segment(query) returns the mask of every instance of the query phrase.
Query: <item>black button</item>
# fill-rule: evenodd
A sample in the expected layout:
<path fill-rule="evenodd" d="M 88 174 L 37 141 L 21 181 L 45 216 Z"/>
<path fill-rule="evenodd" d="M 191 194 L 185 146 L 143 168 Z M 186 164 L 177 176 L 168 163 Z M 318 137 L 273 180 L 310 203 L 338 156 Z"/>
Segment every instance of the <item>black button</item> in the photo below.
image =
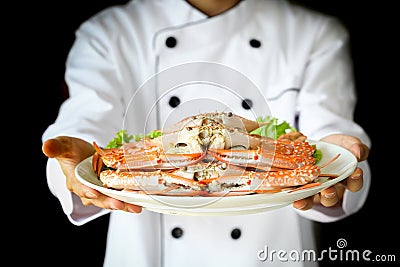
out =
<path fill-rule="evenodd" d="M 180 103 L 180 99 L 178 97 L 174 96 L 172 96 L 169 101 L 169 105 L 174 108 L 178 106 Z"/>
<path fill-rule="evenodd" d="M 251 39 L 249 42 L 251 46 L 251 47 L 255 48 L 259 48 L 261 46 L 261 42 L 259 40 L 255 39 Z"/>
<path fill-rule="evenodd" d="M 244 99 L 242 102 L 242 107 L 247 110 L 251 109 L 251 108 L 253 105 L 252 101 L 249 99 Z"/>
<path fill-rule="evenodd" d="M 181 228 L 177 227 L 173 229 L 171 233 L 174 238 L 180 238 L 183 234 L 183 230 Z"/>
<path fill-rule="evenodd" d="M 166 42 L 165 42 L 167 47 L 172 48 L 176 46 L 177 45 L 177 41 L 176 38 L 172 37 L 168 37 L 166 40 Z"/>
<path fill-rule="evenodd" d="M 241 230 L 237 228 L 236 228 L 234 229 L 233 229 L 231 233 L 231 237 L 234 239 L 239 239 L 241 235 Z"/>

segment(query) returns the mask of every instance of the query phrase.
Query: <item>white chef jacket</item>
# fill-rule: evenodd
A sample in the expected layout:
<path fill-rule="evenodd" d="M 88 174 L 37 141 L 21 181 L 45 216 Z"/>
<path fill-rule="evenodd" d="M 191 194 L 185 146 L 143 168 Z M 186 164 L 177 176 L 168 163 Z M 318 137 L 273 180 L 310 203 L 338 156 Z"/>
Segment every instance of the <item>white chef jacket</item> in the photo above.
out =
<path fill-rule="evenodd" d="M 356 100 L 351 62 L 348 51 L 348 34 L 344 27 L 334 18 L 291 5 L 284 1 L 246 0 L 224 13 L 210 18 L 184 1 L 168 0 L 139 0 L 104 10 L 83 23 L 76 33 L 76 40 L 68 56 L 65 78 L 71 95 L 61 106 L 57 120 L 43 133 L 43 140 L 62 135 L 78 137 L 90 143 L 94 141 L 104 146 L 113 138 L 118 130 L 127 129 L 129 133 L 144 133 L 200 111 L 231 110 L 240 115 L 252 118 L 264 114 L 270 114 L 295 126 L 311 139 L 317 140 L 329 134 L 342 133 L 356 136 L 369 146 L 370 140 L 362 128 L 352 120 Z M 257 214 L 228 216 L 183 216 L 161 214 L 145 210 L 140 215 L 117 211 L 111 212 L 104 266 L 192 266 L 310 266 L 317 262 L 270 260 L 261 261 L 258 256 L 267 245 L 269 250 L 301 251 L 305 249 L 315 249 L 312 221 L 333 222 L 358 211 L 364 204 L 370 185 L 370 173 L 367 161 L 358 165 L 364 170 L 364 187 L 357 193 L 345 192 L 342 208 L 315 207 L 307 211 L 298 211 L 290 206 Z M 67 217 L 74 225 L 82 225 L 111 211 L 82 205 L 80 199 L 66 189 L 65 179 L 56 160 L 48 159 L 47 179 L 50 190 L 58 198 Z"/>

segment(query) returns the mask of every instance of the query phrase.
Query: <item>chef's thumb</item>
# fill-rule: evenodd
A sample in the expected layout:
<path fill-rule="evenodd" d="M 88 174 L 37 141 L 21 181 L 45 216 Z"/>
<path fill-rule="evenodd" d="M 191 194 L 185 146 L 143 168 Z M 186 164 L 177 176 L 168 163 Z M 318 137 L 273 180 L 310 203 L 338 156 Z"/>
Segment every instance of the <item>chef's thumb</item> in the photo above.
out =
<path fill-rule="evenodd" d="M 42 146 L 42 150 L 45 155 L 50 158 L 54 158 L 61 157 L 65 155 L 66 156 L 70 150 L 72 145 L 72 141 L 70 137 L 62 136 L 54 138 L 50 139 L 49 139 L 44 142 Z"/>

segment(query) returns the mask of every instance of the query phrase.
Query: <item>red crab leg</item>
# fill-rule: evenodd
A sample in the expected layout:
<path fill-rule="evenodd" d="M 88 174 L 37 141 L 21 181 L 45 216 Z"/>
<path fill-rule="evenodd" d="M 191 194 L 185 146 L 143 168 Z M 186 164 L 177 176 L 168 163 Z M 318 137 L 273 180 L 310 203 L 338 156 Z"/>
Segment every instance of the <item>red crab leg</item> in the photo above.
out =
<path fill-rule="evenodd" d="M 306 165 L 296 169 L 290 170 L 284 170 L 273 172 L 253 172 L 253 181 L 259 181 L 260 190 L 266 187 L 291 187 L 295 186 L 304 185 L 314 182 L 317 178 L 321 176 L 321 169 L 325 167 L 337 159 L 341 155 L 337 153 L 337 155 L 328 161 L 324 164 L 320 166 L 314 165 Z M 329 174 L 325 176 L 330 176 Z"/>
<path fill-rule="evenodd" d="M 181 154 L 164 154 L 160 152 L 160 148 L 156 146 L 146 146 L 140 147 L 133 144 L 126 144 L 124 148 L 102 149 L 94 142 L 94 146 L 97 154 L 95 155 L 92 163 L 95 170 L 98 170 L 101 165 L 99 162 L 101 161 L 108 167 L 122 171 L 133 170 L 139 170 L 172 169 L 197 163 L 205 157 L 205 153 Z"/>
<path fill-rule="evenodd" d="M 131 157 L 133 156 L 126 157 L 126 161 L 124 165 L 119 166 L 119 170 L 153 170 L 157 169 L 162 170 L 174 169 L 194 164 L 199 162 L 205 157 L 205 153 L 195 153 L 191 154 L 160 154 L 154 155 L 150 154 L 136 157 Z"/>
<path fill-rule="evenodd" d="M 159 157 L 160 149 L 155 146 L 140 146 L 142 143 L 143 142 L 131 143 L 129 148 L 122 148 L 102 149 L 94 142 L 93 144 L 97 154 L 101 156 L 99 158 L 96 154 L 97 159 L 102 161 L 106 166 L 114 169 L 118 169 L 122 166 L 128 167 L 127 163 L 131 163 L 134 169 L 135 164 L 139 166 L 146 166 L 144 167 L 155 165 L 161 163 L 161 159 Z M 139 143 L 140 145 L 134 146 Z"/>
<path fill-rule="evenodd" d="M 263 150 L 263 151 L 288 155 L 297 155 L 312 156 L 315 151 L 315 147 L 309 144 L 308 142 L 304 141 L 300 142 L 296 141 L 291 141 L 283 139 L 283 140 L 277 139 L 279 140 L 275 140 L 268 138 L 263 138 L 262 141 L 261 146 Z"/>
<path fill-rule="evenodd" d="M 307 165 L 313 165 L 316 159 L 311 156 L 307 156 L 285 155 L 277 153 L 268 153 L 263 151 L 263 149 L 253 150 L 223 150 L 219 149 L 217 150 L 208 150 L 208 153 L 218 160 L 224 162 L 242 166 L 251 165 L 248 167 L 257 167 L 257 165 L 264 167 L 268 166 L 273 167 L 285 169 L 295 169 L 302 166 Z"/>
<path fill-rule="evenodd" d="M 194 153 L 190 154 L 160 154 L 161 162 L 159 165 L 154 166 L 155 168 L 160 169 L 173 169 L 187 166 L 195 164 L 203 160 L 206 155 L 206 153 Z"/>
<path fill-rule="evenodd" d="M 299 186 L 310 185 L 309 187 L 318 185 L 318 182 L 314 182 L 317 178 L 321 176 L 321 169 L 337 159 L 341 155 L 339 154 L 321 166 L 313 165 L 307 165 L 291 170 L 283 170 L 271 172 L 245 171 L 242 174 L 238 175 L 223 176 L 209 181 L 203 181 L 201 182 L 216 183 L 229 187 L 229 185 L 237 187 L 240 191 L 249 190 L 256 192 L 263 192 Z M 234 187 L 230 190 L 236 190 Z"/>
<path fill-rule="evenodd" d="M 313 166 L 308 165 L 292 170 L 284 170 L 273 172 L 254 172 L 253 179 L 259 183 L 259 189 L 266 187 L 289 187 L 302 185 L 307 184 L 314 181 L 319 176 L 320 172 L 320 166 Z"/>
<path fill-rule="evenodd" d="M 148 172 L 144 171 L 136 171 L 138 172 L 128 171 L 105 170 L 100 173 L 100 180 L 105 187 L 111 188 L 118 189 L 150 191 L 161 191 L 166 190 L 171 186 L 175 186 L 186 187 L 199 190 L 200 188 L 194 180 L 178 176 L 175 175 L 169 172 L 157 171 L 152 171 Z"/>

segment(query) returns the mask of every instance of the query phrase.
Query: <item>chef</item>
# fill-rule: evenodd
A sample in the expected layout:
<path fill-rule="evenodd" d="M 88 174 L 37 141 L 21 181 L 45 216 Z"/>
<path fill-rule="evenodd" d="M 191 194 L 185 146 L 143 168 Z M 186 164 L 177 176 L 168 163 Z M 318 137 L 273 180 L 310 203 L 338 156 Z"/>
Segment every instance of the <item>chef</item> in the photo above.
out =
<path fill-rule="evenodd" d="M 292 258 L 293 251 L 316 250 L 312 222 L 334 222 L 357 212 L 364 204 L 370 183 L 370 171 L 366 160 L 370 141 L 363 129 L 352 120 L 356 98 L 346 30 L 336 19 L 283 1 L 249 0 L 245 1 L 229 0 L 224 1 L 136 0 L 123 5 L 107 8 L 83 23 L 76 33 L 76 39 L 67 59 L 65 79 L 71 96 L 62 104 L 57 119 L 43 134 L 43 152 L 49 157 L 47 165 L 47 179 L 50 191 L 58 198 L 67 217 L 74 225 L 82 225 L 111 212 L 104 266 L 197 266 L 317 266 L 317 261 Z M 311 139 L 336 143 L 350 150 L 359 159 L 358 168 L 347 180 L 346 187 L 332 187 L 318 197 L 314 204 L 311 198 L 297 201 L 293 204 L 260 213 L 220 216 L 190 216 L 162 214 L 110 198 L 93 189 L 81 184 L 74 176 L 74 168 L 79 162 L 93 153 L 93 141 L 104 147 L 120 129 L 125 129 L 130 133 L 146 133 L 154 129 L 160 129 L 187 116 L 208 111 L 228 111 L 252 119 L 268 115 L 287 121 Z M 271 251 L 287 252 L 274 257 Z"/>

